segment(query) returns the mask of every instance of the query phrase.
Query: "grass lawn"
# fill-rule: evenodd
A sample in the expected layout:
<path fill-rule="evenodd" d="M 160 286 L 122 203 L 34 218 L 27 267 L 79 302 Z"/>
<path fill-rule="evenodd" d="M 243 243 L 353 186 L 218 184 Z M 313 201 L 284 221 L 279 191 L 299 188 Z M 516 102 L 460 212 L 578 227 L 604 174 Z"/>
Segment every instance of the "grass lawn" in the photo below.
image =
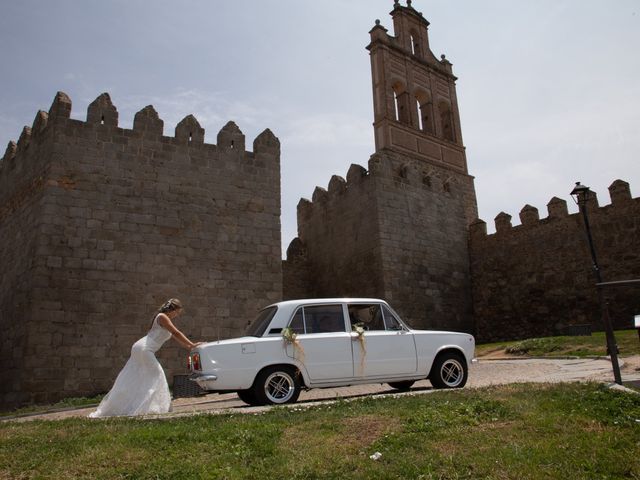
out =
<path fill-rule="evenodd" d="M 564 336 L 535 338 L 518 341 L 505 342 L 477 345 L 475 354 L 480 358 L 497 352 L 501 352 L 512 355 L 553 357 L 558 356 L 575 356 L 579 357 L 594 356 L 606 356 L 606 338 L 604 332 L 596 332 L 589 336 Z M 616 341 L 618 345 L 620 356 L 640 355 L 640 341 L 636 330 L 623 330 L 615 332 Z"/>
<path fill-rule="evenodd" d="M 114 419 L 106 420 L 72 419 L 53 422 L 0 422 L 0 479 L 55 478 L 265 479 L 270 478 L 305 479 L 381 478 L 464 479 L 543 479 L 640 478 L 640 395 L 612 391 L 597 384 L 564 384 L 560 385 L 514 385 L 475 390 L 439 391 L 432 394 L 380 399 L 369 398 L 310 408 L 278 408 L 263 414 L 208 415 L 166 420 Z M 383 455 L 376 461 L 369 457 L 377 452 Z"/>

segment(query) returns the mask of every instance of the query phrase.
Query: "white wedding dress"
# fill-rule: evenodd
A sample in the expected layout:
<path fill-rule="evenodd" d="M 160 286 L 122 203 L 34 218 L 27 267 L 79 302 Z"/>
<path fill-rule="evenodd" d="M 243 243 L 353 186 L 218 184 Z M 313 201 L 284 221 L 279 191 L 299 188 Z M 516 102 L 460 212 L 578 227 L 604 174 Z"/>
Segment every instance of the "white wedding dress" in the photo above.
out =
<path fill-rule="evenodd" d="M 93 412 L 88 416 L 93 418 L 117 416 L 130 416 L 167 413 L 170 409 L 171 398 L 164 372 L 154 353 L 173 335 L 158 323 L 157 315 L 147 335 L 133 344 L 131 351 L 131 355 L 125 366 L 118 375 L 110 392 L 105 396 L 95 412 Z"/>

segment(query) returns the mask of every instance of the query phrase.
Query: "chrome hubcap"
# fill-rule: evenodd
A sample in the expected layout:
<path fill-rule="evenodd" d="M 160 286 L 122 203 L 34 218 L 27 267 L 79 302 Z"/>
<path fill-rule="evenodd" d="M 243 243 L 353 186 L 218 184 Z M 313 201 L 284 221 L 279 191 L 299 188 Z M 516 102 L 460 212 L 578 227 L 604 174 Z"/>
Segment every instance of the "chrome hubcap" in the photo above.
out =
<path fill-rule="evenodd" d="M 295 390 L 293 378 L 286 372 L 275 372 L 267 378 L 265 385 L 265 394 L 270 401 L 274 403 L 286 403 L 293 395 Z"/>
<path fill-rule="evenodd" d="M 441 373 L 441 377 L 443 381 L 447 386 L 451 387 L 455 387 L 461 384 L 464 374 L 464 370 L 462 365 L 459 360 L 453 359 L 449 359 L 442 364 Z"/>

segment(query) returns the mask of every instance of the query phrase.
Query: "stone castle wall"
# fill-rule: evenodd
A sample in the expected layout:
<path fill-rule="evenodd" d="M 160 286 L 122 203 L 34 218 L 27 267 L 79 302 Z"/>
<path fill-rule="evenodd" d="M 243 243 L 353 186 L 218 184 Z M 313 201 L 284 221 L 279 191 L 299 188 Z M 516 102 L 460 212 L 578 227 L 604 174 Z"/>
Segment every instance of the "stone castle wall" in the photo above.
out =
<path fill-rule="evenodd" d="M 29 305 L 32 288 L 38 285 L 37 280 L 31 274 L 32 264 L 38 244 L 39 220 L 43 207 L 44 192 L 46 187 L 45 182 L 51 155 L 45 148 L 51 137 L 51 132 L 42 130 L 41 125 L 46 116 L 40 113 L 36 118 L 33 129 L 25 127 L 17 143 L 10 142 L 0 165 L 0 262 L 2 266 L 2 274 L 0 278 L 0 345 L 0 391 L 3 393 L 20 391 L 23 369 L 27 347 L 27 335 L 32 313 Z M 3 399 L 0 395 L 0 405 Z"/>
<path fill-rule="evenodd" d="M 244 135 L 232 121 L 219 132 L 216 145 L 204 144 L 204 131 L 193 116 L 187 116 L 176 128 L 174 137 L 163 136 L 163 123 L 151 105 L 137 113 L 132 130 L 118 128 L 118 113 L 105 93 L 89 106 L 86 122 L 70 119 L 71 102 L 65 94 L 58 94 L 48 114 L 40 111 L 31 129 L 25 129 L 17 145 L 10 144 L 0 166 L 0 261 L 5 267 L 0 293 L 2 382 L 0 401 L 5 404 L 52 400 L 67 396 L 94 394 L 108 389 L 128 356 L 132 343 L 146 332 L 157 306 L 170 297 L 181 298 L 187 312 L 175 322 L 193 341 L 238 335 L 260 307 L 281 299 L 282 283 L 280 235 L 280 147 L 277 139 L 268 129 L 255 139 L 252 152 L 246 151 Z M 186 352 L 171 343 L 158 354 L 169 378 L 184 371 Z"/>
<path fill-rule="evenodd" d="M 378 218 L 375 179 L 360 165 L 351 165 L 346 179 L 336 175 L 333 176 L 327 189 L 316 187 L 311 201 L 302 198 L 298 205 L 298 228 L 299 238 L 294 240 L 288 250 L 288 256 L 283 265 L 284 279 L 283 298 L 318 297 L 380 297 L 383 293 L 383 280 L 381 276 L 381 248 L 377 232 Z"/>
<path fill-rule="evenodd" d="M 296 247 L 284 263 L 284 298 L 291 298 L 303 294 L 298 287 L 302 284 L 308 285 L 307 296 L 329 297 L 334 296 L 379 297 L 388 300 L 408 322 L 417 328 L 435 327 L 472 331 L 467 235 L 467 224 L 476 217 L 473 179 L 467 175 L 434 165 L 424 166 L 421 161 L 397 152 L 382 150 L 371 157 L 368 170 L 353 164 L 345 180 L 337 176 L 332 177 L 328 190 L 316 187 L 312 202 L 303 199 L 298 206 L 299 238 L 291 245 Z"/>
<path fill-rule="evenodd" d="M 578 213 L 569 216 L 566 201 L 555 198 L 548 203 L 548 217 L 540 220 L 537 208 L 526 206 L 520 213 L 521 226 L 512 226 L 510 216 L 502 212 L 496 219 L 496 234 L 487 235 L 486 224 L 481 220 L 472 225 L 470 243 L 474 309 L 478 341 L 493 341 L 562 334 L 572 325 L 592 324 L 594 330 L 602 330 L 594 276 L 582 215 Z M 599 207 L 595 193 L 587 208 L 603 280 L 607 282 L 640 278 L 640 198 L 632 199 L 628 183 L 617 180 L 610 187 L 611 205 Z M 615 328 L 633 328 L 633 314 L 640 314 L 639 287 L 607 288 L 612 320 Z"/>
<path fill-rule="evenodd" d="M 434 163 L 426 164 L 410 156 L 386 150 L 375 153 L 369 164 L 369 170 L 377 180 L 376 196 L 378 203 L 380 236 L 382 245 L 382 271 L 385 297 L 414 328 L 431 328 L 473 332 L 470 295 L 469 256 L 467 239 L 468 225 L 477 215 L 473 178 L 466 174 Z"/>

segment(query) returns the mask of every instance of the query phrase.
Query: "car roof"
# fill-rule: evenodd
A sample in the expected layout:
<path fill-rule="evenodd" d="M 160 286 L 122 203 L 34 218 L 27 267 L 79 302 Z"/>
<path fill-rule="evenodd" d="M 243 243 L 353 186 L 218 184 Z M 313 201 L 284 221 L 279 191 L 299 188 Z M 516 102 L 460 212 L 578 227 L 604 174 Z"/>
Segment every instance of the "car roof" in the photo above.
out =
<path fill-rule="evenodd" d="M 314 298 L 312 299 L 306 299 L 290 300 L 274 303 L 265 308 L 274 306 L 283 307 L 329 304 L 342 303 L 382 303 L 387 304 L 384 300 L 372 298 Z"/>

